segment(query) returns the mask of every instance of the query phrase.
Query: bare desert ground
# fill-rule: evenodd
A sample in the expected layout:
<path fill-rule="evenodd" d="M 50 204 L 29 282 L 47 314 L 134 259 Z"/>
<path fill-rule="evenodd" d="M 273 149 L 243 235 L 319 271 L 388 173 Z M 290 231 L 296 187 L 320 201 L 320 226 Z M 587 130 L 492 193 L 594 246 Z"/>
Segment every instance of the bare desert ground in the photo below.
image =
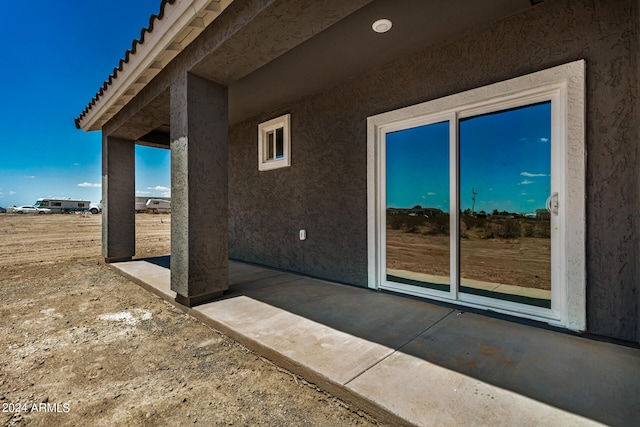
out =
<path fill-rule="evenodd" d="M 460 271 L 463 278 L 532 288 L 549 290 L 551 281 L 550 247 L 551 243 L 549 238 L 529 237 L 507 238 L 481 238 L 476 230 L 472 230 L 460 241 Z M 409 232 L 405 229 L 395 229 L 387 228 L 387 268 L 444 276 L 449 276 L 450 250 L 449 236 L 444 234 L 430 235 L 420 228 L 413 232 Z"/>
<path fill-rule="evenodd" d="M 101 260 L 101 215 L 22 215 L 0 214 L 0 297 L 4 303 L 0 309 L 0 400 L 2 424 L 43 426 L 136 425 L 346 426 L 375 425 L 375 420 L 253 353 L 229 338 L 211 329 L 116 273 Z M 152 256 L 169 254 L 170 215 L 137 215 L 137 256 Z"/>

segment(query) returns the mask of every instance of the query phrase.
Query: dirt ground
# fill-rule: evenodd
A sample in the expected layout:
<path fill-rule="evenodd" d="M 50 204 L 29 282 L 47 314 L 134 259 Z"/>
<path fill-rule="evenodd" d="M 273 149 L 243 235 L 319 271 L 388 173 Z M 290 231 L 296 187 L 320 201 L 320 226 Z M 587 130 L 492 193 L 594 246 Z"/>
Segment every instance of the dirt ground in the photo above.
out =
<path fill-rule="evenodd" d="M 551 278 L 550 253 L 550 239 L 530 237 L 523 237 L 515 239 L 482 239 L 471 235 L 467 238 L 461 240 L 460 257 L 460 267 L 461 277 L 483 281 L 540 289 L 550 289 Z M 387 229 L 387 266 L 390 268 L 437 275 L 448 276 L 450 259 L 449 244 L 449 235 L 425 235 L 421 233 L 408 233 L 402 230 Z"/>
<path fill-rule="evenodd" d="M 26 215 L 0 214 L 0 298 L 5 302 L 0 309 L 0 391 L 1 421 L 4 426 L 23 425 L 47 426 L 56 425 L 170 425 L 361 426 L 376 425 L 375 420 L 253 353 L 231 339 L 204 325 L 113 271 L 101 258 L 101 215 Z M 137 257 L 169 254 L 170 215 L 136 215 Z"/>

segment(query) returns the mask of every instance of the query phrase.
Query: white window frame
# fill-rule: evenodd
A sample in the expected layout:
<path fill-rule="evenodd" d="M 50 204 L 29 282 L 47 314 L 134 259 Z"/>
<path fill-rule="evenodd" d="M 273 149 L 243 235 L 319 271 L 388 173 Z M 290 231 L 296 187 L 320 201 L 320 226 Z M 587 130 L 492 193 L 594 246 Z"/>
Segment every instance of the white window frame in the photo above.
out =
<path fill-rule="evenodd" d="M 258 125 L 258 171 L 264 171 L 287 167 L 291 166 L 291 148 L 290 125 L 290 114 L 286 114 Z M 276 158 L 272 159 L 267 159 L 268 147 L 268 134 L 272 132 L 275 134 L 276 130 L 281 128 L 283 129 L 283 157 L 279 159 Z"/>
<path fill-rule="evenodd" d="M 481 308 L 540 321 L 574 330 L 586 330 L 585 171 L 585 62 L 580 60 L 531 74 L 367 118 L 368 242 L 368 287 L 376 289 L 387 289 L 472 307 Z M 386 133 L 450 119 L 450 186 L 451 248 L 457 247 L 459 239 L 458 172 L 458 121 L 463 118 L 548 101 L 552 101 L 552 193 L 559 193 L 559 214 L 552 228 L 552 305 L 549 309 L 458 292 L 458 252 L 451 249 L 451 290 L 447 292 L 386 282 L 386 236 L 385 149 Z"/>

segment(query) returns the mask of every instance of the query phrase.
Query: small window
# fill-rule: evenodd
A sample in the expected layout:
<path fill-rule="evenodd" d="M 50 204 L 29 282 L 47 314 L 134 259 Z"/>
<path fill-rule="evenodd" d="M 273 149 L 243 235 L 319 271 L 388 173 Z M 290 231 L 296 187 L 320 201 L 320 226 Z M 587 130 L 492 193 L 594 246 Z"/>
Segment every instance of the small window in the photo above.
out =
<path fill-rule="evenodd" d="M 52 206 L 61 207 L 61 202 L 52 202 Z"/>
<path fill-rule="evenodd" d="M 78 203 L 78 208 L 82 208 L 86 205 L 84 203 Z"/>
<path fill-rule="evenodd" d="M 258 170 L 263 171 L 290 166 L 290 113 L 263 123 L 258 126 Z"/>

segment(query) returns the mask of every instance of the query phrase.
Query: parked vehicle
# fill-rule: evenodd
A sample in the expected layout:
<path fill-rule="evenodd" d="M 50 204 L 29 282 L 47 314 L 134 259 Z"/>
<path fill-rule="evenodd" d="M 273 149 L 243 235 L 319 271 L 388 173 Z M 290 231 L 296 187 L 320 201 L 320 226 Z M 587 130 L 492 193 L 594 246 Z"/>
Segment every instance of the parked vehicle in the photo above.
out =
<path fill-rule="evenodd" d="M 6 213 L 6 209 L 2 207 L 0 207 L 0 213 Z"/>
<path fill-rule="evenodd" d="M 153 213 L 163 213 L 170 212 L 171 206 L 171 201 L 162 199 L 149 199 L 146 203 L 146 211 Z"/>
<path fill-rule="evenodd" d="M 99 202 L 101 203 L 94 203 L 90 204 L 89 211 L 93 214 L 97 214 L 102 212 L 102 201 Z"/>
<path fill-rule="evenodd" d="M 62 213 L 90 211 L 89 210 L 91 203 L 90 201 L 82 200 L 75 200 L 68 198 L 39 198 L 35 204 L 35 207 L 40 208 L 45 208 L 49 209 L 53 212 Z"/>
<path fill-rule="evenodd" d="M 146 212 L 147 208 L 146 203 L 147 199 L 146 199 L 143 201 L 136 200 L 135 205 L 135 212 L 137 213 L 141 213 Z"/>
<path fill-rule="evenodd" d="M 31 205 L 21 205 L 23 206 L 8 208 L 7 212 L 19 214 L 43 214 L 52 213 L 51 209 L 46 208 L 42 208 Z"/>
<path fill-rule="evenodd" d="M 139 196 L 135 198 L 135 212 L 138 213 L 166 213 L 170 212 L 170 207 L 171 199 L 167 197 L 154 197 L 156 198 L 144 197 Z"/>

